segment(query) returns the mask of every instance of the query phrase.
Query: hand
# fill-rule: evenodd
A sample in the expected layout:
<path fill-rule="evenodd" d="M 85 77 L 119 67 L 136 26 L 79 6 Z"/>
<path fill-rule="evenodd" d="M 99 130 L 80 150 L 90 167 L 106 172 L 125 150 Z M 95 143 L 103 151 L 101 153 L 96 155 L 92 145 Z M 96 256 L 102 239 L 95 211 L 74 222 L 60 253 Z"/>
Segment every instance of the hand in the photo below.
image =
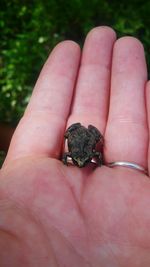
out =
<path fill-rule="evenodd" d="M 147 82 L 147 112 L 145 104 L 145 87 L 147 75 L 143 46 L 137 39 L 127 36 L 116 41 L 115 31 L 108 27 L 97 27 L 90 32 L 85 41 L 80 65 L 80 50 L 77 44 L 71 41 L 66 41 L 57 45 L 46 62 L 35 86 L 29 105 L 14 134 L 0 177 L 0 258 L 1 266 L 14 267 L 30 266 L 34 267 L 53 267 L 57 266 L 76 267 L 103 267 L 107 266 L 124 267 L 150 267 L 150 182 L 149 177 L 138 171 L 123 167 L 110 168 L 105 166 L 95 168 L 92 164 L 82 169 L 74 166 L 65 166 L 60 160 L 61 149 L 65 130 L 71 123 L 79 122 L 84 125 L 92 124 L 98 128 L 104 135 L 105 144 L 104 149 L 105 162 L 123 160 L 137 163 L 146 168 L 149 166 L 148 139 L 149 132 L 147 124 L 147 117 L 150 111 L 150 86 Z"/>

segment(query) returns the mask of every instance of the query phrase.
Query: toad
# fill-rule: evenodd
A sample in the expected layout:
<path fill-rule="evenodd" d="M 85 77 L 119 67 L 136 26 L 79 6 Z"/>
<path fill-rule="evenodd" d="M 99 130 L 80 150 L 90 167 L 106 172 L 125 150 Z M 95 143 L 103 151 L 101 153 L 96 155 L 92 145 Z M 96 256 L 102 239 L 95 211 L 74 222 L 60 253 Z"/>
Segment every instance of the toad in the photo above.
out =
<path fill-rule="evenodd" d="M 62 159 L 63 163 L 67 165 L 67 159 L 68 157 L 72 158 L 72 162 L 77 166 L 81 168 L 85 166 L 92 161 L 93 158 L 97 159 L 96 161 L 99 166 L 103 165 L 103 161 L 102 152 L 96 151 L 95 149 L 98 142 L 100 142 L 101 148 L 102 150 L 103 142 L 103 137 L 102 135 L 97 128 L 91 125 L 88 126 L 88 128 L 85 127 L 79 123 L 74 123 L 67 129 L 64 135 L 65 141 L 67 138 L 68 144 L 68 152 L 64 152 Z"/>

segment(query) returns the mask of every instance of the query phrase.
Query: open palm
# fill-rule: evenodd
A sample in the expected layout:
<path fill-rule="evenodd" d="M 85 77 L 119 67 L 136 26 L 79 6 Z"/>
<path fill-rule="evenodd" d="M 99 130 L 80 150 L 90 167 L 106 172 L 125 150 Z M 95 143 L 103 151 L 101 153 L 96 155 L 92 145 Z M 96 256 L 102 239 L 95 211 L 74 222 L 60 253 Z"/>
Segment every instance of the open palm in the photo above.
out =
<path fill-rule="evenodd" d="M 99 267 L 150 267 L 150 186 L 149 177 L 138 171 L 122 167 L 108 168 L 107 166 L 97 167 L 91 163 L 87 167 L 80 169 L 72 165 L 65 166 L 60 160 L 64 133 L 66 128 L 73 123 L 79 122 L 86 126 L 91 124 L 97 127 L 104 135 L 105 144 L 104 149 L 105 162 L 122 160 L 134 162 L 148 169 L 148 138 L 149 134 L 147 120 L 150 107 L 149 82 L 145 91 L 147 73 L 143 47 L 139 41 L 134 38 L 126 37 L 117 40 L 114 31 L 107 27 L 99 27 L 92 30 L 87 36 L 80 61 L 80 50 L 77 44 L 68 40 L 56 46 L 45 64 L 37 82 L 27 109 L 16 130 L 12 140 L 8 154 L 1 172 L 0 185 L 0 261 L 2 267 L 42 266 L 81 267 L 88 266 Z M 145 100 L 145 92 L 147 92 L 147 111 Z"/>

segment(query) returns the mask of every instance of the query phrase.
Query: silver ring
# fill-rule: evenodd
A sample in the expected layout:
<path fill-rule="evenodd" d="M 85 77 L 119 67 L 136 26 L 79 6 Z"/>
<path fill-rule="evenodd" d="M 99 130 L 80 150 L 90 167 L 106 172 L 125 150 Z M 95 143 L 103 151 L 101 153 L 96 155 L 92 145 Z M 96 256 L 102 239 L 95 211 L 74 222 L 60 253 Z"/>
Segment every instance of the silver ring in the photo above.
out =
<path fill-rule="evenodd" d="M 141 166 L 135 163 L 124 161 L 118 161 L 114 162 L 111 162 L 106 164 L 107 166 L 112 168 L 118 166 L 125 167 L 137 170 L 146 174 L 148 174 L 148 170 Z"/>

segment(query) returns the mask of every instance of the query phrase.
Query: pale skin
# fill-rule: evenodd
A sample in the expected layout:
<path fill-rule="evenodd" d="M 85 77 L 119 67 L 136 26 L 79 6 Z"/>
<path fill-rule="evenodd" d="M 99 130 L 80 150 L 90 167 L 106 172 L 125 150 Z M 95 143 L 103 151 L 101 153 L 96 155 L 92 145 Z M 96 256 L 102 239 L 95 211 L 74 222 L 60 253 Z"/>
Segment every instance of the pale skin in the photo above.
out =
<path fill-rule="evenodd" d="M 79 122 L 84 125 L 92 124 L 103 133 L 105 142 L 104 151 L 105 162 L 122 160 L 134 162 L 146 168 L 150 169 L 149 136 L 150 114 L 150 84 L 147 80 L 147 71 L 143 47 L 139 40 L 132 37 L 126 37 L 116 40 L 115 32 L 110 27 L 96 27 L 88 34 L 82 52 L 77 44 L 71 41 L 62 42 L 55 47 L 44 66 L 36 84 L 28 107 L 15 132 L 5 161 L 0 174 L 0 262 L 2 267 L 97 267 L 150 267 L 150 177 L 138 171 L 123 167 L 110 168 L 106 166 L 98 167 L 91 165 L 81 169 L 72 165 L 65 166 L 60 160 L 64 132 L 68 126 L 75 122 Z"/>

